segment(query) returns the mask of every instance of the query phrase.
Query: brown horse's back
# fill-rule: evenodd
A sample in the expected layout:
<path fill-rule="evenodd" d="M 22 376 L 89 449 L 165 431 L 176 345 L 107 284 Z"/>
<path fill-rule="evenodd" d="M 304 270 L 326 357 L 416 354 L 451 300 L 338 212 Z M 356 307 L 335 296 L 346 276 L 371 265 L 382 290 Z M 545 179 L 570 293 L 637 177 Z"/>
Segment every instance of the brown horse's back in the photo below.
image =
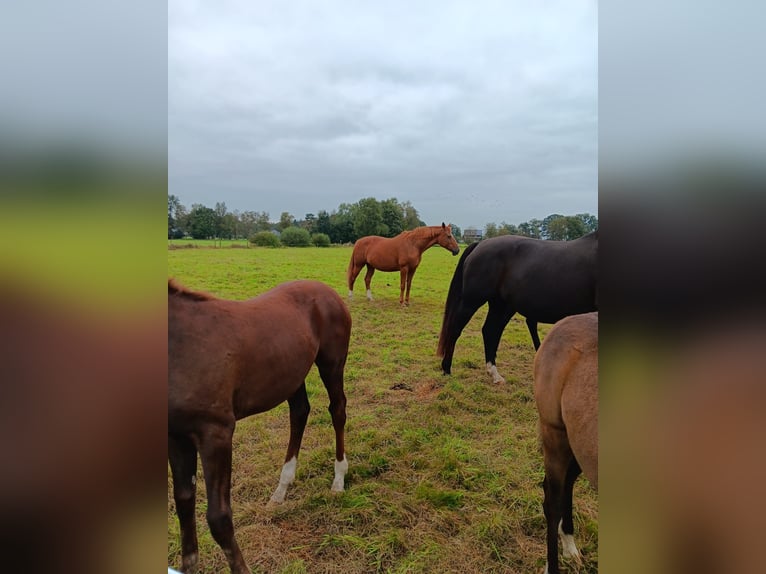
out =
<path fill-rule="evenodd" d="M 228 301 L 212 297 L 202 298 L 181 294 L 169 297 L 168 343 L 169 347 L 169 430 L 185 432 L 190 429 L 172 427 L 195 419 L 189 414 L 206 411 L 213 417 L 208 405 L 215 403 L 223 406 L 214 412 L 218 417 L 237 419 L 274 408 L 301 386 L 313 363 L 318 360 L 345 360 L 350 334 L 351 319 L 344 302 L 331 288 L 317 281 L 296 281 L 281 285 L 258 297 L 245 301 Z"/>
<path fill-rule="evenodd" d="M 598 486 L 598 314 L 594 312 L 567 317 L 553 327 L 543 342 L 535 358 L 535 397 L 539 412 L 541 425 L 565 430 L 571 448 L 584 473 L 596 490 Z"/>

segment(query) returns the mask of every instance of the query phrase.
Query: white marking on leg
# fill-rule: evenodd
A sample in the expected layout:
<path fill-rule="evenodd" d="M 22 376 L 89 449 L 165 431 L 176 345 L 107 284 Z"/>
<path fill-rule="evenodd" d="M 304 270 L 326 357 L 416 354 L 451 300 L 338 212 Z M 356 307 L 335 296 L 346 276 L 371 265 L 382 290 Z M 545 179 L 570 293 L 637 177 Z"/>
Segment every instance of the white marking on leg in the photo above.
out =
<path fill-rule="evenodd" d="M 192 475 L 191 479 L 191 483 L 193 486 L 196 485 L 196 475 Z"/>
<path fill-rule="evenodd" d="M 344 453 L 343 461 L 339 461 L 335 460 L 334 469 L 335 467 L 335 475 L 331 489 L 332 492 L 344 492 L 344 479 L 346 474 L 348 470 L 348 462 L 346 457 Z"/>
<path fill-rule="evenodd" d="M 506 382 L 504 378 L 498 373 L 496 366 L 487 361 L 486 366 L 487 373 L 493 378 L 493 383 L 497 384 L 501 384 Z"/>
<path fill-rule="evenodd" d="M 548 564 L 546 560 L 546 565 L 545 569 L 544 574 L 549 574 Z"/>
<path fill-rule="evenodd" d="M 271 502 L 278 503 L 282 503 L 284 501 L 288 486 L 293 482 L 295 477 L 297 464 L 297 457 L 294 456 L 284 464 L 281 473 L 278 487 L 276 489 L 271 498 Z"/>
<path fill-rule="evenodd" d="M 367 299 L 371 301 L 373 300 L 372 294 L 370 289 L 369 288 L 366 292 Z"/>
<path fill-rule="evenodd" d="M 352 299 L 353 297 L 353 291 L 351 290 L 350 289 L 348 295 L 349 299 Z"/>
<path fill-rule="evenodd" d="M 570 558 L 580 559 L 580 554 L 575 544 L 573 535 L 564 533 L 562 527 L 563 520 L 559 522 L 558 531 L 560 537 L 561 537 L 563 552 L 563 557 Z"/>

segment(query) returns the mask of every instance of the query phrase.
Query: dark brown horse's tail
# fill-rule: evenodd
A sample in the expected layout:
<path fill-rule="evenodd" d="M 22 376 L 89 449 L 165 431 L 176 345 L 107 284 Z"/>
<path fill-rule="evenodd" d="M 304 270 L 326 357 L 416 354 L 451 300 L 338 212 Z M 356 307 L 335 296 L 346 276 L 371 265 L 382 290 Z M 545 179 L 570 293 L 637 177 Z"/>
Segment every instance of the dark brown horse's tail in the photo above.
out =
<path fill-rule="evenodd" d="M 444 356 L 447 339 L 454 317 L 456 309 L 459 307 L 462 298 L 464 266 L 465 261 L 470 254 L 477 246 L 479 242 L 475 242 L 468 246 L 464 251 L 455 270 L 449 289 L 445 305 L 444 316 L 437 349 L 437 356 L 442 357 Z"/>

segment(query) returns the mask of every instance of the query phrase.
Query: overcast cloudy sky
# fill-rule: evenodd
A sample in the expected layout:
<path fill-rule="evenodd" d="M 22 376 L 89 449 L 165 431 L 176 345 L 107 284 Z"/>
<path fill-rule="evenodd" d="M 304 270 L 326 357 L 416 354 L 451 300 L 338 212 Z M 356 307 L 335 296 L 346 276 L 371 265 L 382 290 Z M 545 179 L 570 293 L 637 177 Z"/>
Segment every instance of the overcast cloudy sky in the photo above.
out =
<path fill-rule="evenodd" d="M 435 2 L 257 1 L 198 2 L 170 0 L 168 11 L 168 124 L 169 192 L 178 195 L 184 204 L 225 202 L 229 209 L 267 211 L 275 221 L 284 210 L 299 217 L 371 196 L 412 202 L 428 225 L 450 220 L 463 228 L 493 222 L 517 223 L 553 213 L 597 213 L 598 87 L 597 3 L 589 1 L 537 2 L 485 1 Z"/>

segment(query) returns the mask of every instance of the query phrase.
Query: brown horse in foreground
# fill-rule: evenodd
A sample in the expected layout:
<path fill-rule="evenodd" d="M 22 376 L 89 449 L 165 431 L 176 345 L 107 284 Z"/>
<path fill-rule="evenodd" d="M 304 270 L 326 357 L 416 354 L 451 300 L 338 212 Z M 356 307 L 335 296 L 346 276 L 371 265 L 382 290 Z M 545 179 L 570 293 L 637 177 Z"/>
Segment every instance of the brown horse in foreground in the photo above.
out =
<path fill-rule="evenodd" d="M 593 487 L 598 490 L 598 312 L 567 317 L 554 325 L 538 350 L 534 364 L 534 392 L 539 416 L 545 468 L 544 491 L 544 509 L 547 525 L 547 573 L 558 574 L 558 536 L 561 532 L 564 556 L 580 558 L 573 538 L 572 501 L 573 484 L 580 473 L 584 472 Z"/>
<path fill-rule="evenodd" d="M 425 250 L 437 244 L 457 255 L 460 249 L 451 231 L 451 226 L 443 223 L 439 226 L 423 226 L 410 231 L 405 231 L 392 238 L 386 238 L 379 236 L 368 236 L 358 239 L 354 246 L 347 274 L 350 299 L 353 295 L 353 287 L 356 279 L 362 268 L 367 265 L 365 280 L 368 300 L 372 300 L 370 285 L 375 269 L 388 272 L 400 271 L 400 304 L 409 305 L 410 290 L 413 277 Z"/>
<path fill-rule="evenodd" d="M 350 337 L 351 318 L 344 302 L 333 289 L 317 281 L 296 281 L 283 284 L 258 297 L 245 301 L 222 300 L 207 294 L 190 291 L 169 279 L 168 286 L 168 456 L 173 476 L 174 496 L 181 529 L 182 547 L 182 571 L 195 572 L 198 559 L 195 517 L 196 461 L 198 451 L 202 462 L 208 499 L 207 520 L 213 537 L 223 550 L 234 574 L 250 573 L 235 540 L 230 503 L 232 440 L 236 420 L 272 409 L 287 399 L 290 410 L 290 439 L 278 487 L 270 500 L 283 502 L 288 485 L 294 480 L 298 454 L 310 409 L 304 379 L 315 362 L 330 399 L 330 410 L 336 438 L 335 476 L 331 491 L 343 491 L 348 464 L 345 456 L 344 435 L 346 399 L 343 388 L 343 377 Z"/>

